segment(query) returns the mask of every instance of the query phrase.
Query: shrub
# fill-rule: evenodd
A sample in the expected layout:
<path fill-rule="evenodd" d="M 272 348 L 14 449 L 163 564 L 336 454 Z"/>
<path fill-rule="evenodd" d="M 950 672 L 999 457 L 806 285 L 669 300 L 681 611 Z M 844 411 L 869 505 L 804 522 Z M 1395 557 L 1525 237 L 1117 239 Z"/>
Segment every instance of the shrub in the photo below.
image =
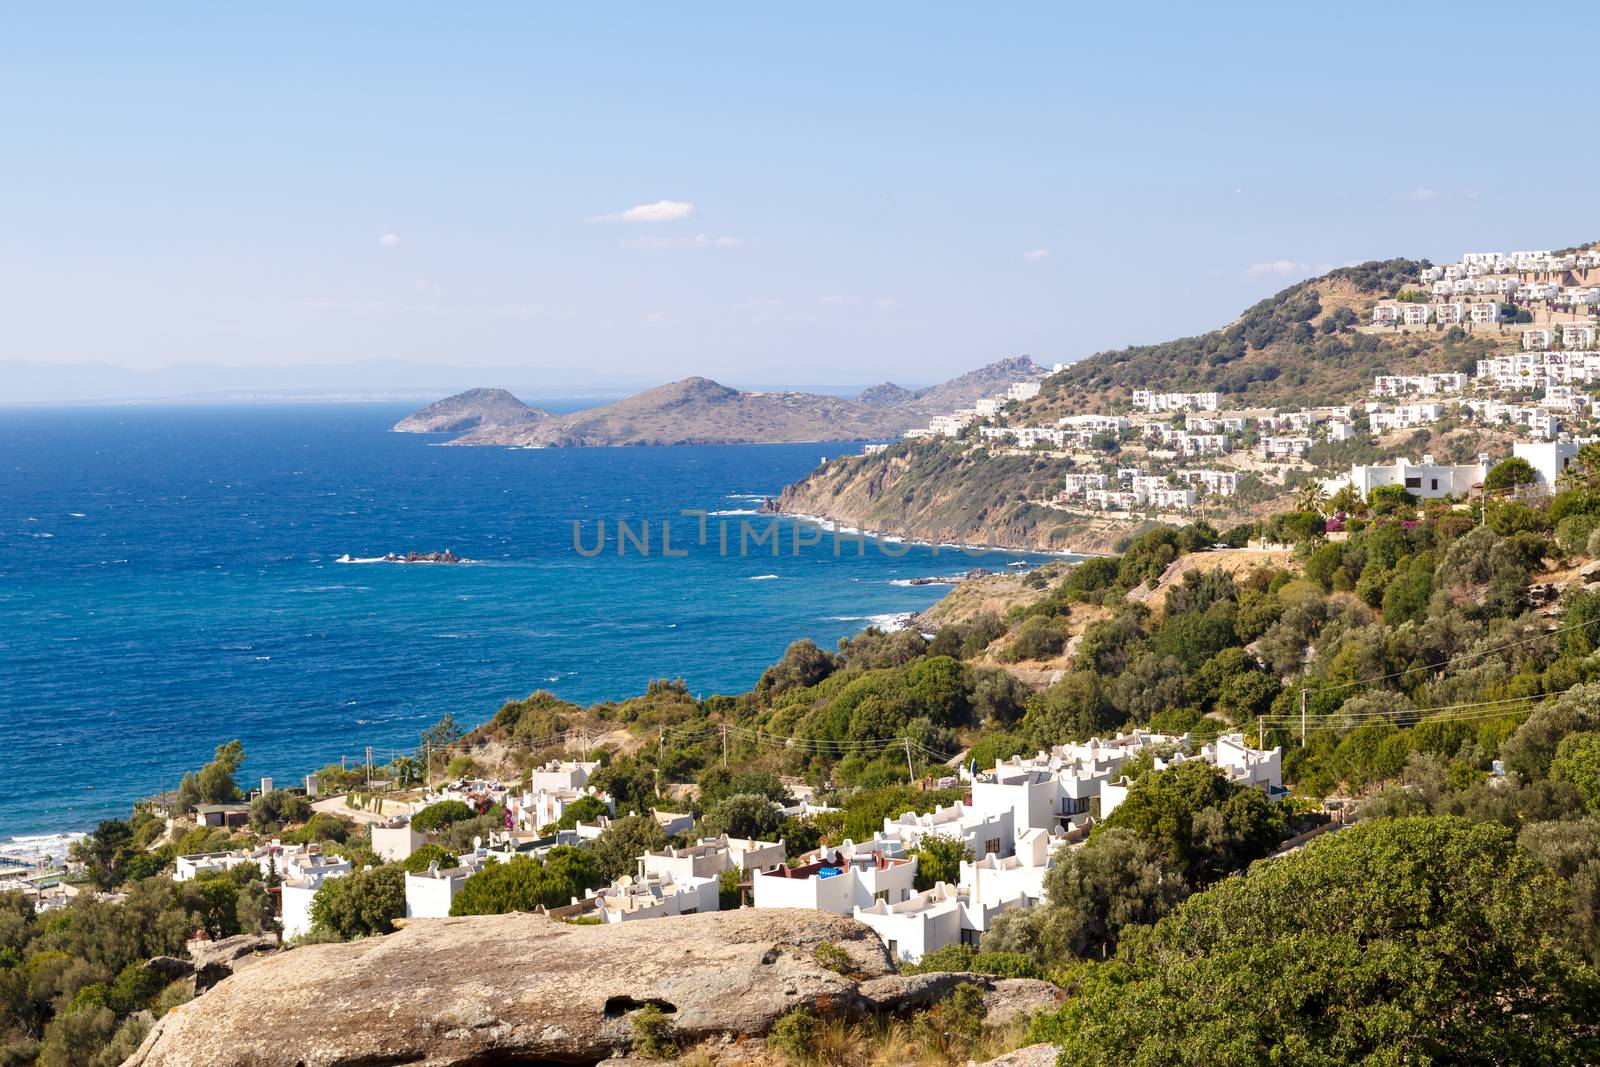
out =
<path fill-rule="evenodd" d="M 1566 553 L 1574 555 L 1585 552 L 1595 531 L 1600 528 L 1600 516 L 1589 514 L 1568 515 L 1556 525 L 1555 536 L 1557 542 Z"/>
<path fill-rule="evenodd" d="M 456 867 L 459 862 L 459 857 L 437 844 L 428 843 L 421 846 L 401 863 L 403 870 L 412 873 L 421 873 L 428 870 L 430 863 L 437 862 L 440 869 L 448 869 Z"/>
<path fill-rule="evenodd" d="M 814 955 L 818 963 L 826 969 L 842 975 L 847 975 L 854 970 L 854 962 L 848 953 L 832 942 L 822 942 L 815 948 Z"/>
<path fill-rule="evenodd" d="M 634 1035 L 631 1048 L 634 1055 L 646 1058 L 671 1059 L 677 1055 L 678 1047 L 673 1039 L 670 1021 L 660 1007 L 654 1004 L 647 1004 L 632 1014 L 630 1020 Z"/>
<path fill-rule="evenodd" d="M 466 803 L 456 800 L 447 800 L 434 803 L 415 813 L 411 819 L 411 828 L 424 833 L 440 829 L 457 822 L 472 818 L 476 813 Z"/>
<path fill-rule="evenodd" d="M 800 1062 L 811 1062 L 816 1058 L 820 1027 L 815 1015 L 803 1008 L 795 1008 L 778 1019 L 767 1039 L 768 1047 L 788 1059 Z"/>
<path fill-rule="evenodd" d="M 1069 636 L 1067 623 L 1059 618 L 1044 616 L 1032 616 L 1023 621 L 1013 642 L 1000 651 L 998 658 L 1006 662 L 1046 659 L 1058 655 L 1062 650 Z"/>

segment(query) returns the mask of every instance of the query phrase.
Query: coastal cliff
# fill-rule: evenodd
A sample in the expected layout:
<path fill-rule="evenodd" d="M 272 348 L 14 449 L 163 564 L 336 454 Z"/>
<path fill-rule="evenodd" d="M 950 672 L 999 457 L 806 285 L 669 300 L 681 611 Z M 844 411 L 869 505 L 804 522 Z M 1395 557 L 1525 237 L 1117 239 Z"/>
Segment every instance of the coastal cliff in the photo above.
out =
<path fill-rule="evenodd" d="M 952 444 L 903 442 L 873 455 L 843 456 L 829 460 L 799 482 L 786 487 L 767 507 L 778 513 L 828 519 L 847 527 L 924 542 L 989 545 L 1009 549 L 1092 553 L 1110 551 L 1141 524 L 1075 516 L 1040 504 L 1059 488 L 1061 463 L 1044 456 L 997 454 L 977 457 Z"/>

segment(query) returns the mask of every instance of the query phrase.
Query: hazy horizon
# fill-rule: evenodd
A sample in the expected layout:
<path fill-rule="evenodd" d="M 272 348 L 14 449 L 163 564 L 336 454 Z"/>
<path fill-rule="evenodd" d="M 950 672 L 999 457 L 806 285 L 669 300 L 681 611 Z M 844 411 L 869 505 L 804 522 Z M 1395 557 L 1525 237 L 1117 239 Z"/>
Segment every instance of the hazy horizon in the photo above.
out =
<path fill-rule="evenodd" d="M 216 403 L 293 400 L 403 402 L 432 400 L 478 387 L 503 388 L 526 401 L 563 399 L 608 401 L 678 379 L 599 380 L 571 367 L 556 377 L 537 367 L 456 367 L 377 359 L 294 367 L 181 364 L 141 370 L 106 364 L 52 364 L 0 359 L 0 382 L 4 383 L 0 407 L 148 403 Z M 852 396 L 885 380 L 837 381 L 765 381 L 723 378 L 720 383 L 748 391 L 793 391 Z M 901 380 L 894 383 L 912 389 L 938 385 L 938 381 Z"/>

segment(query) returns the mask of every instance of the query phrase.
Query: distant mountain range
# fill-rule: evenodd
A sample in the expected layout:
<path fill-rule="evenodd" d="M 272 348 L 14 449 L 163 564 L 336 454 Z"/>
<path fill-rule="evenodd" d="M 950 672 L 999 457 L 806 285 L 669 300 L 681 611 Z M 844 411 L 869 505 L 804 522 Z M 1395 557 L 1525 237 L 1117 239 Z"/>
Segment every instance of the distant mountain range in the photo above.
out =
<path fill-rule="evenodd" d="M 0 404 L 79 404 L 148 402 L 357 401 L 417 401 L 450 393 L 492 376 L 518 388 L 537 381 L 540 399 L 609 399 L 646 384 L 642 381 L 615 383 L 602 390 L 593 389 L 594 375 L 586 368 L 550 369 L 434 365 L 394 359 L 381 358 L 339 363 L 278 366 L 260 365 L 235 366 L 213 363 L 181 363 L 153 369 L 134 369 L 103 362 L 61 364 L 0 358 Z"/>
<path fill-rule="evenodd" d="M 1025 356 L 998 361 L 939 385 L 913 390 L 889 383 L 874 386 L 851 398 L 814 393 L 741 391 L 698 376 L 653 388 L 601 407 L 556 416 L 531 407 L 502 389 L 474 389 L 434 403 L 394 425 L 395 431 L 460 433 L 450 444 L 566 447 L 640 445 L 755 443 L 874 439 L 895 436 L 937 414 L 948 412 L 1004 390 L 1014 382 L 1039 380 L 1049 373 Z"/>

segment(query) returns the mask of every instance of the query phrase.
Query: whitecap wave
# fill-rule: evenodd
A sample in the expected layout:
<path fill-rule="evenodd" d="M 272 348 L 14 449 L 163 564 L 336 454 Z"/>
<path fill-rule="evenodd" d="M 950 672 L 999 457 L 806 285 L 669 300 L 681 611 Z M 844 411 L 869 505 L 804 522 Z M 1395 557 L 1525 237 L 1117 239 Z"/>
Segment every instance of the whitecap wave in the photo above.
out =
<path fill-rule="evenodd" d="M 748 576 L 748 580 L 755 581 L 775 580 L 779 578 L 779 575 L 775 574 L 761 574 L 761 575 Z"/>
<path fill-rule="evenodd" d="M 0 842 L 0 865 L 16 865 L 31 866 L 56 864 L 64 860 L 72 843 L 86 836 L 83 832 L 30 835 L 20 835 Z"/>

